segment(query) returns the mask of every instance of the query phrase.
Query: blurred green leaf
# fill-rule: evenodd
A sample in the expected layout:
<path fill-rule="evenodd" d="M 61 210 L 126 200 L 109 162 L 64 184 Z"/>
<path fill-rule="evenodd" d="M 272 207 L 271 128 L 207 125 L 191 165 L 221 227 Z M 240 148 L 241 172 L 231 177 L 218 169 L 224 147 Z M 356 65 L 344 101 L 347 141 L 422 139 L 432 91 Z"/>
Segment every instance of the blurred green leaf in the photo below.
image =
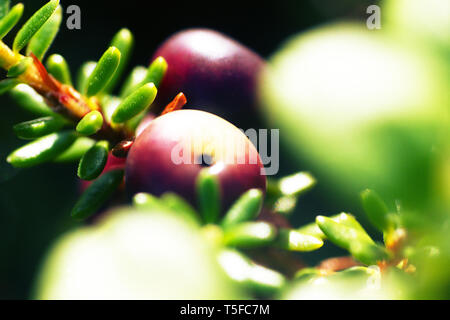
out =
<path fill-rule="evenodd" d="M 221 223 L 222 227 L 226 228 L 233 225 L 243 222 L 249 221 L 257 217 L 262 207 L 263 199 L 263 194 L 261 190 L 257 189 L 250 189 L 241 196 L 232 206 L 225 215 Z"/>
<path fill-rule="evenodd" d="M 165 207 L 159 198 L 155 196 L 148 193 L 140 192 L 142 193 L 137 193 L 133 198 L 133 205 L 139 208 L 161 208 Z"/>
<path fill-rule="evenodd" d="M 363 232 L 365 232 L 362 226 L 356 220 L 353 215 L 346 213 L 342 213 L 329 217 L 329 218 L 336 222 L 341 223 L 350 227 L 355 228 Z M 314 222 L 297 229 L 297 231 L 303 234 L 307 234 L 322 239 L 326 239 L 326 236 L 315 222 Z"/>
<path fill-rule="evenodd" d="M 87 82 L 90 76 L 94 70 L 96 66 L 97 63 L 92 61 L 88 61 L 88 62 L 83 63 L 79 70 L 78 70 L 76 82 L 76 88 L 77 88 L 79 92 L 84 93 L 86 90 Z"/>
<path fill-rule="evenodd" d="M 235 247 L 241 247 L 248 248 L 264 246 L 268 245 L 274 242 L 277 234 L 276 230 L 274 226 L 268 223 L 264 222 L 244 222 L 239 224 L 231 226 L 224 230 L 224 241 L 225 245 Z"/>
<path fill-rule="evenodd" d="M 365 211 L 370 221 L 375 227 L 381 231 L 386 231 L 393 226 L 389 220 L 388 212 L 389 214 L 388 209 L 386 205 L 376 192 L 372 190 L 367 189 L 361 193 L 362 204 Z"/>
<path fill-rule="evenodd" d="M 185 218 L 191 220 L 197 224 L 200 224 L 200 218 L 198 214 L 193 207 L 182 198 L 174 193 L 164 193 L 160 199 L 162 203 L 177 214 L 185 216 Z"/>
<path fill-rule="evenodd" d="M 7 77 L 12 78 L 17 77 L 24 73 L 26 70 L 33 62 L 32 58 L 28 57 L 21 59 L 19 62 L 14 65 L 10 67 L 7 73 Z"/>
<path fill-rule="evenodd" d="M 271 297 L 278 292 L 285 286 L 286 280 L 282 274 L 268 268 L 255 264 L 248 258 L 236 250 L 225 249 L 219 253 L 218 260 L 220 265 L 226 273 L 232 280 L 252 293 L 259 297 Z"/>
<path fill-rule="evenodd" d="M 63 84 L 72 85 L 70 70 L 68 65 L 64 57 L 58 54 L 52 54 L 52 55 L 48 57 L 46 64 L 47 70 L 50 74 Z"/>
<path fill-rule="evenodd" d="M 133 90 L 135 88 L 144 81 L 144 79 L 147 73 L 147 68 L 146 68 L 142 66 L 137 66 L 132 70 L 130 74 L 125 81 L 121 89 L 119 97 L 123 98 L 129 95 Z"/>
<path fill-rule="evenodd" d="M 213 174 L 206 168 L 201 170 L 197 178 L 196 183 L 196 191 L 198 202 L 198 206 L 203 220 L 206 224 L 211 223 L 216 223 L 220 215 L 221 201 L 220 188 L 217 176 Z"/>
<path fill-rule="evenodd" d="M 10 0 L 0 0 L 0 19 L 7 15 L 9 11 L 10 5 Z"/>
<path fill-rule="evenodd" d="M 20 3 L 16 5 L 7 13 L 7 15 L 2 17 L 0 21 L 0 39 L 3 39 L 17 23 L 20 19 L 23 13 L 24 5 Z M 2 8 L 1 5 L 0 8 Z"/>
<path fill-rule="evenodd" d="M 285 250 L 294 251 L 313 251 L 318 249 L 323 246 L 323 241 L 319 238 L 307 234 L 303 234 L 295 230 L 291 229 L 285 229 L 283 228 L 278 230 L 278 236 L 276 242 L 276 246 Z"/>
<path fill-rule="evenodd" d="M 1 81 L 0 82 L 0 95 L 4 94 L 5 92 L 9 91 L 19 84 L 21 82 L 16 79 L 5 79 Z"/>
<path fill-rule="evenodd" d="M 329 218 L 321 216 L 319 216 L 315 219 L 317 224 L 331 242 L 349 251 L 353 257 L 365 264 L 370 265 L 389 258 L 390 256 L 386 249 L 374 243 L 367 233 L 357 228 L 351 227 L 344 224 L 336 222 Z"/>

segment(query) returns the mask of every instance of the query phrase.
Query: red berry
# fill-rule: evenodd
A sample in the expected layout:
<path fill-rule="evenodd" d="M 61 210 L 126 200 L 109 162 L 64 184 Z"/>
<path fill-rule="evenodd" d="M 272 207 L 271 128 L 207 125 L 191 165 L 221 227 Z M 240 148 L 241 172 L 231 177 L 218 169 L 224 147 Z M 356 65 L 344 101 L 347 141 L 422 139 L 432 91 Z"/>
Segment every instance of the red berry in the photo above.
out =
<path fill-rule="evenodd" d="M 264 60 L 254 52 L 236 41 L 216 31 L 205 29 L 190 29 L 175 34 L 163 43 L 155 53 L 154 58 L 161 56 L 165 58 L 168 64 L 168 68 L 161 84 L 155 104 L 161 109 L 172 100 L 179 92 L 183 92 L 187 98 L 187 106 L 216 114 L 240 127 L 255 126 L 257 122 L 257 84 L 259 76 L 265 64 Z"/>
<path fill-rule="evenodd" d="M 140 192 L 148 192 L 158 196 L 169 191 L 177 193 L 195 205 L 195 184 L 198 173 L 206 166 L 210 166 L 210 170 L 216 173 L 222 190 L 223 208 L 226 208 L 248 189 L 257 188 L 265 191 L 266 185 L 266 179 L 263 166 L 257 150 L 243 133 L 230 123 L 221 118 L 206 112 L 195 110 L 178 110 L 152 120 L 147 127 L 136 139 L 128 154 L 126 165 L 126 188 L 131 195 Z M 233 161 L 228 158 L 231 154 Z"/>

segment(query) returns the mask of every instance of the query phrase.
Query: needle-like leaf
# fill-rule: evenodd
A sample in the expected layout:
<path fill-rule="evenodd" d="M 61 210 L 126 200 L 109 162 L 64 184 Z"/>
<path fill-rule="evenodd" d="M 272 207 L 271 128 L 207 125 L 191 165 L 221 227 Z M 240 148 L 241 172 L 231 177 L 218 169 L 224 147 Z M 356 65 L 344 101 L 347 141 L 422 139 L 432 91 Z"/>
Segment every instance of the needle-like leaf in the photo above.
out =
<path fill-rule="evenodd" d="M 143 81 L 144 83 L 153 82 L 157 88 L 159 86 L 163 78 L 168 67 L 166 60 L 162 57 L 157 57 L 150 65 L 147 72 L 146 76 Z"/>
<path fill-rule="evenodd" d="M 230 227 L 224 230 L 224 243 L 229 246 L 236 247 L 241 247 L 248 248 L 264 246 L 271 244 L 275 240 L 276 236 L 276 230 L 274 226 L 268 223 L 264 222 L 245 222 Z"/>
<path fill-rule="evenodd" d="M 54 116 L 55 114 L 47 105 L 44 100 L 42 96 L 37 93 L 34 89 L 29 86 L 25 84 L 19 84 L 10 90 L 11 97 L 16 101 L 18 105 L 32 113 L 39 116 Z"/>
<path fill-rule="evenodd" d="M 224 249 L 219 253 L 218 258 L 219 264 L 231 280 L 238 284 L 243 288 L 251 292 L 259 297 L 268 297 L 272 296 L 278 292 L 284 287 L 286 280 L 283 275 L 271 269 L 255 264 L 248 258 L 236 250 L 228 249 Z"/>
<path fill-rule="evenodd" d="M 147 68 L 146 68 L 142 66 L 137 66 L 132 70 L 130 74 L 126 79 L 120 91 L 120 98 L 124 98 L 133 91 L 133 89 L 143 82 L 145 77 L 147 73 Z"/>
<path fill-rule="evenodd" d="M 134 43 L 133 34 L 127 29 L 125 28 L 118 31 L 112 40 L 110 45 L 114 47 L 118 48 L 121 54 L 120 61 L 119 65 L 111 80 L 107 83 L 105 90 L 107 92 L 111 92 L 114 88 L 118 81 L 122 75 L 125 68 L 129 60 Z"/>
<path fill-rule="evenodd" d="M 91 96 L 95 95 L 104 89 L 115 73 L 120 62 L 121 52 L 115 47 L 110 47 L 102 56 L 96 65 L 94 69 L 87 80 L 86 91 L 87 96 Z"/>
<path fill-rule="evenodd" d="M 112 195 L 117 189 L 123 181 L 124 171 L 119 169 L 115 169 L 107 172 L 101 175 L 98 179 L 94 180 L 91 184 L 85 191 L 74 207 L 71 214 L 72 217 L 77 220 L 82 220 L 87 218 L 96 213 L 101 207 Z"/>
<path fill-rule="evenodd" d="M 59 30 L 62 19 L 62 11 L 61 6 L 58 6 L 51 16 L 38 31 L 37 31 L 28 44 L 26 52 L 28 56 L 32 53 L 40 60 L 42 60 L 45 54 L 53 42 Z"/>
<path fill-rule="evenodd" d="M 32 58 L 28 57 L 22 59 L 21 60 L 10 68 L 7 73 L 7 77 L 12 78 L 17 77 L 24 73 L 27 69 L 33 62 Z"/>
<path fill-rule="evenodd" d="M 125 122 L 129 120 L 143 111 L 149 107 L 156 97 L 157 91 L 156 86 L 152 83 L 147 83 L 135 91 L 123 100 L 120 104 L 115 110 L 112 116 L 112 121 L 115 123 L 121 123 Z"/>
<path fill-rule="evenodd" d="M 323 245 L 323 241 L 316 237 L 310 235 L 304 234 L 292 229 L 279 229 L 279 233 L 276 241 L 276 245 L 281 248 L 286 250 L 293 251 L 304 251 L 304 252 L 317 250 Z"/>
<path fill-rule="evenodd" d="M 65 132 L 54 133 L 38 139 L 12 152 L 7 158 L 7 162 L 8 162 L 15 167 L 31 167 L 51 160 L 55 158 L 69 147 L 76 140 L 76 134 L 72 131 L 67 131 Z"/>
<path fill-rule="evenodd" d="M 63 84 L 72 85 L 70 70 L 65 58 L 58 54 L 52 54 L 52 55 L 48 57 L 46 64 L 47 70 L 50 74 Z"/>
<path fill-rule="evenodd" d="M 58 156 L 52 161 L 57 162 L 74 162 L 79 161 L 82 157 L 95 143 L 95 141 L 89 138 L 85 137 L 80 137 L 76 139 L 76 140 L 68 149 Z"/>
<path fill-rule="evenodd" d="M 14 40 L 13 45 L 13 51 L 18 52 L 27 45 L 30 40 L 36 33 L 45 23 L 51 16 L 58 6 L 59 4 L 59 0 L 51 0 L 45 5 L 36 12 L 34 14 L 22 27 L 17 34 Z"/>
<path fill-rule="evenodd" d="M 367 189 L 361 193 L 361 198 L 363 207 L 370 221 L 375 227 L 381 231 L 386 231 L 392 227 L 391 222 L 388 215 L 389 214 L 387 206 L 375 191 Z"/>
<path fill-rule="evenodd" d="M 76 88 L 77 88 L 79 92 L 85 92 L 86 90 L 87 82 L 90 76 L 94 70 L 96 66 L 96 62 L 90 61 L 88 61 L 83 64 L 80 68 L 77 75 L 76 84 Z"/>
<path fill-rule="evenodd" d="M 336 222 L 329 218 L 321 216 L 319 216 L 315 219 L 317 224 L 331 242 L 349 251 L 353 257 L 365 264 L 369 265 L 377 263 L 379 261 L 389 258 L 389 254 L 386 249 L 374 243 L 374 242 L 367 233 L 356 228 L 350 227 L 341 223 Z"/>
<path fill-rule="evenodd" d="M 45 117 L 17 124 L 13 128 L 16 136 L 22 139 L 36 139 L 54 132 L 58 131 L 64 127 L 67 122 L 61 117 Z"/>
<path fill-rule="evenodd" d="M 7 15 L 9 11 L 10 5 L 10 0 L 0 0 L 0 19 Z"/>
<path fill-rule="evenodd" d="M 16 5 L 5 15 L 7 16 L 2 17 L 0 21 L 0 39 L 3 39 L 10 31 L 15 26 L 22 16 L 24 7 L 23 4 L 20 3 Z"/>
<path fill-rule="evenodd" d="M 13 79 L 13 78 L 11 79 L 5 79 L 1 81 L 0 82 L 0 95 L 1 95 L 9 91 L 18 85 L 21 82 L 17 79 Z"/>
<path fill-rule="evenodd" d="M 99 131 L 102 127 L 103 123 L 103 118 L 102 114 L 98 111 L 94 110 L 85 115 L 79 122 L 76 127 L 76 131 L 80 133 L 81 134 L 88 136 L 94 134 Z"/>
<path fill-rule="evenodd" d="M 225 215 L 225 216 L 221 224 L 225 228 L 243 222 L 249 221 L 255 218 L 259 213 L 261 209 L 263 200 L 263 194 L 261 190 L 257 189 L 250 189 L 241 196 L 232 206 Z"/>
<path fill-rule="evenodd" d="M 91 180 L 95 179 L 100 175 L 104 168 L 106 164 L 108 156 L 109 144 L 107 141 L 98 141 L 93 147 L 89 149 L 86 153 L 81 159 L 79 163 L 78 170 L 78 177 L 84 180 Z"/>
<path fill-rule="evenodd" d="M 208 168 L 204 168 L 206 169 L 201 170 L 197 178 L 196 183 L 196 191 L 198 203 L 199 210 L 204 222 L 207 223 L 216 223 L 220 215 L 221 201 L 220 187 L 218 181 L 217 176 L 211 173 Z"/>
<path fill-rule="evenodd" d="M 185 218 L 194 222 L 197 224 L 200 224 L 200 218 L 198 214 L 193 207 L 182 198 L 174 193 L 166 193 L 161 196 L 161 200 L 165 205 L 176 213 L 185 217 Z"/>

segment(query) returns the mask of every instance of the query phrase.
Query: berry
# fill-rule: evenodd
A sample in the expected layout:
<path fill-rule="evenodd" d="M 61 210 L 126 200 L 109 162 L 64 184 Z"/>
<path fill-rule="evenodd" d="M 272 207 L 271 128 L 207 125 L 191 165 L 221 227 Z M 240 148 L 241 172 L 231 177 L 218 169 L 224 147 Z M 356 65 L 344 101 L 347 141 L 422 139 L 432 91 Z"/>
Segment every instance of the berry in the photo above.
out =
<path fill-rule="evenodd" d="M 165 106 L 181 90 L 188 98 L 188 107 L 204 110 L 220 116 L 240 127 L 247 125 L 255 125 L 258 107 L 256 96 L 256 89 L 259 75 L 265 64 L 264 60 L 257 54 L 236 41 L 216 31 L 205 29 L 189 29 L 175 34 L 163 43 L 156 52 L 154 57 L 163 56 L 169 65 L 160 87 L 156 103 L 160 107 Z"/>
<path fill-rule="evenodd" d="M 195 110 L 178 110 L 154 119 L 148 126 L 136 139 L 128 154 L 126 165 L 126 187 L 130 195 L 140 192 L 147 192 L 158 196 L 169 191 L 174 192 L 191 202 L 195 203 L 195 184 L 197 176 L 202 169 L 210 166 L 210 171 L 217 175 L 221 187 L 223 208 L 227 208 L 243 193 L 250 188 L 266 189 L 266 179 L 260 157 L 256 149 L 242 132 L 228 122 L 216 116 L 206 112 Z M 234 161 L 226 161 L 231 156 Z M 255 160 L 252 164 L 250 160 Z"/>

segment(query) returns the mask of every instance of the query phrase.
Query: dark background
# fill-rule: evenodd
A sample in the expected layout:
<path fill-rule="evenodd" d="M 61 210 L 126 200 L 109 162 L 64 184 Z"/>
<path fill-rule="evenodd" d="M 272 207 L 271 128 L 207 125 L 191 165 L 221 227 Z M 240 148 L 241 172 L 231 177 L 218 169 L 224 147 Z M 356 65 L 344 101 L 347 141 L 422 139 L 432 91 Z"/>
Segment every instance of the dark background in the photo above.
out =
<path fill-rule="evenodd" d="M 60 32 L 49 53 L 61 53 L 70 64 L 73 79 L 80 64 L 87 60 L 97 60 L 108 46 L 110 39 L 122 27 L 130 28 L 135 37 L 135 49 L 129 68 L 137 64 L 147 65 L 152 54 L 160 43 L 174 32 L 191 27 L 208 27 L 228 34 L 267 58 L 290 36 L 320 24 L 343 18 L 364 19 L 367 6 L 377 1 L 348 0 L 344 1 L 327 0 L 317 1 L 282 0 L 236 1 L 139 1 L 135 0 L 119 1 L 87 1 L 61 0 L 63 10 L 73 3 L 81 7 L 81 30 L 68 30 L 64 24 L 69 15 L 65 14 Z M 13 170 L 5 161 L 6 155 L 24 142 L 14 137 L 11 128 L 13 124 L 32 119 L 32 116 L 21 110 L 5 95 L 0 98 L 0 298 L 13 299 L 28 298 L 36 272 L 47 248 L 56 237 L 76 224 L 70 217 L 70 210 L 78 196 L 75 165 L 49 164 L 26 170 Z M 313 191 L 302 198 L 296 213 L 295 225 L 310 221 L 319 213 L 334 214 L 348 208 L 328 194 L 326 187 L 319 184 Z M 289 157 L 280 155 L 282 173 L 308 169 L 291 163 Z M 31 1 L 23 0 L 26 8 L 22 22 L 47 1 L 35 0 Z M 337 249 L 325 247 L 319 254 L 303 256 L 308 262 L 315 263 L 323 256 L 328 256 Z M 10 45 L 14 33 L 3 40 Z"/>

